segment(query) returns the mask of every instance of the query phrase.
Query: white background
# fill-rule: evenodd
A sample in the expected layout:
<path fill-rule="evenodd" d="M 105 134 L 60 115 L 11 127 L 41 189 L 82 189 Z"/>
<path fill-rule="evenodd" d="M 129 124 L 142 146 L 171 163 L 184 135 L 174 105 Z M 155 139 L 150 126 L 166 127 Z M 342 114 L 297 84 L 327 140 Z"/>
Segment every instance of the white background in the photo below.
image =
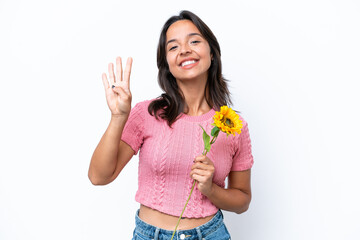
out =
<path fill-rule="evenodd" d="M 359 103 L 360 57 L 360 3 L 354 0 L 252 1 L 90 1 L 0 0 L 0 122 L 0 240 L 26 239 L 30 240 L 61 239 L 131 239 L 134 223 L 134 214 L 139 205 L 134 199 L 137 186 L 137 170 L 138 158 L 134 157 L 115 181 L 108 186 L 93 186 L 86 176 L 91 156 L 110 120 L 100 74 L 107 71 L 107 63 L 115 61 L 116 56 L 133 57 L 134 61 L 131 82 L 134 103 L 158 96 L 161 92 L 157 84 L 156 49 L 161 27 L 169 17 L 184 9 L 191 10 L 205 21 L 217 37 L 222 49 L 223 73 L 231 81 L 230 88 L 233 95 L 234 106 L 248 122 L 253 145 L 255 164 L 252 171 L 253 198 L 249 211 L 240 215 L 225 211 L 225 221 L 234 239 L 268 240 L 297 239 L 360 239 L 359 148 Z"/>

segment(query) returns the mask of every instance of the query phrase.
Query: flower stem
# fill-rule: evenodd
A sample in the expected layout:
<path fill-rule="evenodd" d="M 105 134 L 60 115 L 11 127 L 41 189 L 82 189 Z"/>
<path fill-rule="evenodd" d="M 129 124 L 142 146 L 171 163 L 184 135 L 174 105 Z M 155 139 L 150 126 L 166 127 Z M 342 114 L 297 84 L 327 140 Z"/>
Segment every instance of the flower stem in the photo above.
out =
<path fill-rule="evenodd" d="M 181 214 L 178 220 L 177 224 L 173 233 L 171 239 L 172 240 L 179 224 L 183 214 L 189 201 L 195 186 L 196 180 L 194 180 L 192 188 L 188 198 Z M 216 138 L 214 136 L 211 140 L 210 144 L 213 144 L 215 142 Z M 205 155 L 209 152 L 205 149 L 204 148 L 202 155 L 207 156 Z"/>
<path fill-rule="evenodd" d="M 171 240 L 173 239 L 175 232 L 180 222 L 182 216 L 188 203 L 190 198 L 195 186 L 196 181 L 195 179 L 190 193 L 186 203 L 181 214 L 179 218 L 175 229 L 172 236 Z"/>

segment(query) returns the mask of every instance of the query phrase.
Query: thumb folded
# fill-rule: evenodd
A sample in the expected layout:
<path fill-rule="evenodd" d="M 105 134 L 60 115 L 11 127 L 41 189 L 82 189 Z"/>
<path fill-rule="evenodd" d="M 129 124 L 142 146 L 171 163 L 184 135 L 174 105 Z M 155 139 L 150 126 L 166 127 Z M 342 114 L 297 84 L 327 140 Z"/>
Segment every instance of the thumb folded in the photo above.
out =
<path fill-rule="evenodd" d="M 125 92 L 123 88 L 112 85 L 112 90 L 117 93 L 121 95 L 125 94 Z"/>

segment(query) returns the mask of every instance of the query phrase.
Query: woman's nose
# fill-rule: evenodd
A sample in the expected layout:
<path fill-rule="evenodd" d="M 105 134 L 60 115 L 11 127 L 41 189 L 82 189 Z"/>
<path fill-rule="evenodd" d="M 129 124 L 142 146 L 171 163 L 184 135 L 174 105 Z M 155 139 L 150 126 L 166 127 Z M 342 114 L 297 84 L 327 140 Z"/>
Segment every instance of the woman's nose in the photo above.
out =
<path fill-rule="evenodd" d="M 185 44 L 181 46 L 180 53 L 182 54 L 186 54 L 191 52 L 191 49 L 189 45 L 187 44 Z"/>

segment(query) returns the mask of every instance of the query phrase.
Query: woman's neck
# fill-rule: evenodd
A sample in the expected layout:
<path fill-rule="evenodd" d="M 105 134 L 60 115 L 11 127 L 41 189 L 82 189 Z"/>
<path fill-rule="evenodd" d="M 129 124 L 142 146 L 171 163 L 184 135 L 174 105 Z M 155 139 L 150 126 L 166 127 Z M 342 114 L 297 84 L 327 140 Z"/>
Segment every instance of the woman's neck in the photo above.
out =
<path fill-rule="evenodd" d="M 183 94 L 185 99 L 185 103 L 184 112 L 188 115 L 193 116 L 197 116 L 202 115 L 208 112 L 211 108 L 206 100 L 205 94 L 207 94 L 208 94 L 208 91 L 205 92 L 206 84 L 206 80 L 200 80 L 196 81 L 194 80 L 191 80 L 187 81 L 177 81 L 179 87 Z"/>
<path fill-rule="evenodd" d="M 186 100 L 184 112 L 188 115 L 193 116 L 199 116 L 204 114 L 211 110 L 211 108 L 206 101 L 204 97 L 201 101 L 202 102 L 190 102 Z"/>

